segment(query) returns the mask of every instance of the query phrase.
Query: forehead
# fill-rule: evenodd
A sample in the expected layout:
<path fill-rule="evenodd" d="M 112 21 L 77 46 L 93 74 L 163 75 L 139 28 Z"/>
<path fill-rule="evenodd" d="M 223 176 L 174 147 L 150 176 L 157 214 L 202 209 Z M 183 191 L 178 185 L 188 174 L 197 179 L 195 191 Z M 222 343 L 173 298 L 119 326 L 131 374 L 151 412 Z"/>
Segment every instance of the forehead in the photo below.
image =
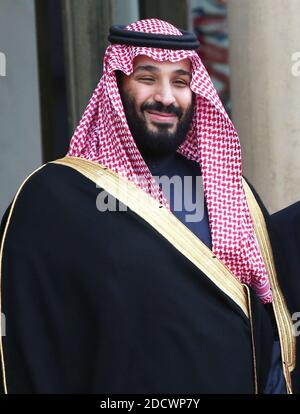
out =
<path fill-rule="evenodd" d="M 191 73 L 192 71 L 192 67 L 190 59 L 186 58 L 177 62 L 173 62 L 167 61 L 159 62 L 147 56 L 142 55 L 138 55 L 134 60 L 133 65 L 133 70 L 135 70 L 139 67 L 145 66 L 150 66 L 154 67 L 157 71 L 166 72 L 171 72 L 169 73 L 175 72 L 179 70 L 183 70 L 188 72 Z"/>

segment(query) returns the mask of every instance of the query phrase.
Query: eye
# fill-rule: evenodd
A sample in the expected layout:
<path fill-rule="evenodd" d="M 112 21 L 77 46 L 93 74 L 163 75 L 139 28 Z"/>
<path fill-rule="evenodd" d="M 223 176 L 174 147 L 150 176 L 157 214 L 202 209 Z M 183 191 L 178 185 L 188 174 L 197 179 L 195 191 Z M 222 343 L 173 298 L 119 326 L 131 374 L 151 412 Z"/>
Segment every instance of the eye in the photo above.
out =
<path fill-rule="evenodd" d="M 176 79 L 174 82 L 175 85 L 178 86 L 182 87 L 187 86 L 188 86 L 188 82 L 182 79 Z"/>
<path fill-rule="evenodd" d="M 154 78 L 148 76 L 144 76 L 137 79 L 140 80 L 140 81 L 149 83 L 154 82 Z"/>

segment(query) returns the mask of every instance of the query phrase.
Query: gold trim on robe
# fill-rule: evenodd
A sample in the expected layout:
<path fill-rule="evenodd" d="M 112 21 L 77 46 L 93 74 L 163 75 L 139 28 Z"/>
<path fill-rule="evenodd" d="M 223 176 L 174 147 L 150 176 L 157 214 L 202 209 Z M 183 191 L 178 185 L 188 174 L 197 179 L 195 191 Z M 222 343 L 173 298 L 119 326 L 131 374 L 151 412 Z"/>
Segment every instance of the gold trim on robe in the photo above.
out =
<path fill-rule="evenodd" d="M 164 237 L 199 269 L 208 276 L 211 281 L 237 304 L 249 319 L 249 313 L 247 299 L 243 285 L 237 279 L 205 244 L 165 207 L 161 205 L 154 198 L 125 178 L 121 177 L 116 173 L 97 163 L 80 158 L 74 157 L 66 157 L 52 162 L 72 167 L 94 182 L 141 217 L 155 229 Z"/>
<path fill-rule="evenodd" d="M 255 390 L 257 394 L 257 381 L 255 347 L 253 333 L 250 294 L 247 286 L 239 282 L 236 278 L 224 264 L 203 242 L 166 208 L 158 203 L 154 198 L 125 178 L 121 177 L 116 173 L 95 162 L 76 157 L 65 157 L 51 162 L 71 167 L 95 183 L 101 188 L 114 197 L 142 218 L 164 237 L 214 283 L 218 288 L 235 302 L 250 321 L 252 340 Z M 295 339 L 292 332 L 291 319 L 278 283 L 273 258 L 272 249 L 263 215 L 247 183 L 243 181 L 244 188 L 259 244 L 268 272 L 273 293 L 273 308 L 278 329 L 282 355 L 284 373 L 287 385 L 288 392 L 292 393 L 290 373 L 295 365 Z M 14 198 L 4 230 L 0 252 L 0 284 L 1 282 L 2 261 L 5 238 L 15 204 L 19 194 L 25 184 L 33 174 L 45 166 L 46 164 L 37 169 L 24 180 Z M 1 335 L 1 361 L 5 394 L 7 389 L 2 339 Z M 0 298 L 0 310 L 1 308 L 1 296 Z"/>
<path fill-rule="evenodd" d="M 4 246 L 5 239 L 13 211 L 16 202 L 19 194 L 26 183 L 31 177 L 33 175 L 38 171 L 43 168 L 46 164 L 44 164 L 32 172 L 23 182 L 19 188 L 15 196 L 10 209 L 6 224 L 4 229 L 3 236 L 1 241 L 0 254 L 0 312 L 2 317 L 2 262 Z M 7 388 L 6 376 L 4 356 L 3 348 L 2 333 L 2 318 L 1 316 L 0 335 L 1 335 L 0 342 L 1 364 L 2 369 L 3 383 L 4 393 L 6 394 L 8 393 Z"/>
<path fill-rule="evenodd" d="M 296 340 L 293 331 L 292 321 L 282 292 L 279 285 L 274 260 L 271 244 L 265 220 L 262 212 L 247 182 L 243 179 L 244 188 L 254 225 L 255 232 L 259 243 L 260 248 L 268 273 L 273 296 L 273 300 L 272 304 L 277 326 L 281 349 L 283 370 L 287 385 L 287 392 L 292 394 L 291 373 L 295 367 L 296 361 Z"/>

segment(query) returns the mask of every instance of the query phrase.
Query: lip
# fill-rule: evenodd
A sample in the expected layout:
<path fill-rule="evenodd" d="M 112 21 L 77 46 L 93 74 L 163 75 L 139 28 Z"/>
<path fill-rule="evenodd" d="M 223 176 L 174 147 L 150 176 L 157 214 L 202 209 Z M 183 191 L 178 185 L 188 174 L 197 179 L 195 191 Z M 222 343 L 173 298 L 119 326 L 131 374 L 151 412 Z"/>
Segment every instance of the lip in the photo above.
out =
<path fill-rule="evenodd" d="M 174 123 L 175 120 L 176 122 L 177 116 L 174 114 L 166 113 L 153 111 L 146 111 L 151 121 L 155 122 L 166 123 Z"/>

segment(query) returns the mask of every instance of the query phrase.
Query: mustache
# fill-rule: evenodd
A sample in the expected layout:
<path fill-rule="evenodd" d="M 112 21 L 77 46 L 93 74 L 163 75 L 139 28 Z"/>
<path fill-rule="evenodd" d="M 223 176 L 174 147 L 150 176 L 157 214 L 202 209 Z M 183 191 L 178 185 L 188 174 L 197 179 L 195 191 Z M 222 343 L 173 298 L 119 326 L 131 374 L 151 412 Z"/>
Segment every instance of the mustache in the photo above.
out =
<path fill-rule="evenodd" d="M 171 114 L 175 114 L 179 119 L 182 115 L 182 110 L 173 105 L 165 106 L 162 104 L 158 102 L 156 103 L 145 103 L 141 106 L 141 110 L 143 111 L 148 110 L 156 111 Z"/>

